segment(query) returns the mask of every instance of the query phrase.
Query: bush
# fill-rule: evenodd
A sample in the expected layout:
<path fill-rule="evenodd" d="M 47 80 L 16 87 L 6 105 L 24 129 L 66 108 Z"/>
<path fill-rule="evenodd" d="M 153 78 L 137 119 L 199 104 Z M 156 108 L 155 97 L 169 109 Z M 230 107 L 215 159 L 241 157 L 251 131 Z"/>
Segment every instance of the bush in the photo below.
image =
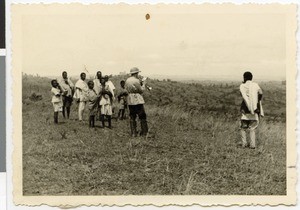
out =
<path fill-rule="evenodd" d="M 30 100 L 36 102 L 34 101 L 39 101 L 43 99 L 42 95 L 36 94 L 37 93 L 32 93 L 30 97 L 29 98 Z"/>

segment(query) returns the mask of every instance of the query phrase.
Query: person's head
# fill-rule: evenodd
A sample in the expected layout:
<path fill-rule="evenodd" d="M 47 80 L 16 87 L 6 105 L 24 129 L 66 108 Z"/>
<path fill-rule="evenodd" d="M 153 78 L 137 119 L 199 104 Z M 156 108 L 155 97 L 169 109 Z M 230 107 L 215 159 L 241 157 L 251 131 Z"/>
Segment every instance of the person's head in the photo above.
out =
<path fill-rule="evenodd" d="M 140 71 L 137 67 L 132 67 L 134 68 L 131 68 L 130 72 L 131 76 L 133 76 L 137 78 L 138 78 L 138 75 Z"/>
<path fill-rule="evenodd" d="M 251 81 L 253 77 L 252 73 L 248 71 L 243 74 L 244 82 L 245 82 L 249 80 Z"/>
<path fill-rule="evenodd" d="M 124 88 L 125 86 L 125 81 L 123 79 L 120 83 L 121 87 Z"/>
<path fill-rule="evenodd" d="M 62 77 L 65 79 L 67 79 L 67 72 L 65 71 L 62 72 Z"/>
<path fill-rule="evenodd" d="M 105 75 L 104 78 L 106 82 L 110 79 L 109 78 L 108 75 Z"/>
<path fill-rule="evenodd" d="M 105 77 L 102 77 L 100 80 L 101 85 L 105 85 L 106 81 Z"/>
<path fill-rule="evenodd" d="M 89 89 L 93 89 L 94 87 L 94 82 L 93 81 L 89 81 L 88 84 Z"/>
<path fill-rule="evenodd" d="M 84 81 L 86 78 L 86 74 L 84 72 L 80 74 L 80 78 Z"/>
<path fill-rule="evenodd" d="M 96 77 L 99 79 L 101 79 L 102 75 L 102 72 L 101 71 L 97 71 Z"/>
<path fill-rule="evenodd" d="M 52 88 L 53 87 L 55 88 L 58 87 L 58 83 L 56 79 L 52 80 L 51 81 Z"/>

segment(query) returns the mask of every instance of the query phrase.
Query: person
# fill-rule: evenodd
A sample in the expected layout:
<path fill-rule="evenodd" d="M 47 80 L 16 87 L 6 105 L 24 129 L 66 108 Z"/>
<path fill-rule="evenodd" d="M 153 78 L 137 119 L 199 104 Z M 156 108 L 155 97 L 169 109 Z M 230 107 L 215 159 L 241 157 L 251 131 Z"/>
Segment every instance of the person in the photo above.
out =
<path fill-rule="evenodd" d="M 62 73 L 62 77 L 59 82 L 62 89 L 64 93 L 62 96 L 63 105 L 62 109 L 62 113 L 64 118 L 66 117 L 65 114 L 65 109 L 67 113 L 67 119 L 69 119 L 70 113 L 70 109 L 72 104 L 74 91 L 74 86 L 73 82 L 69 79 L 66 71 L 63 71 Z"/>
<path fill-rule="evenodd" d="M 125 111 L 127 108 L 127 99 L 128 93 L 126 89 L 125 88 L 125 82 L 123 79 L 120 83 L 121 87 L 120 94 L 119 92 L 117 99 L 118 97 L 119 106 L 119 110 L 117 119 L 123 120 L 125 115 Z"/>
<path fill-rule="evenodd" d="M 100 118 L 102 123 L 102 127 L 105 128 L 105 117 L 107 118 L 108 122 L 108 128 L 112 128 L 111 124 L 112 110 L 112 103 L 111 105 L 112 99 L 112 92 L 111 92 L 109 87 L 106 83 L 106 82 L 105 78 L 102 78 L 101 81 L 100 101 L 99 103 L 100 107 L 101 118 Z"/>
<path fill-rule="evenodd" d="M 131 136 L 136 138 L 137 134 L 137 126 L 136 117 L 138 116 L 140 120 L 141 126 L 141 130 L 140 135 L 142 136 L 146 136 L 148 132 L 147 116 L 146 115 L 144 108 L 144 104 L 145 102 L 143 97 L 142 94 L 145 89 L 145 82 L 142 86 L 139 78 L 139 70 L 137 67 L 133 67 L 130 71 L 131 76 L 127 79 L 125 83 L 125 87 L 128 93 L 127 103 L 129 108 Z"/>
<path fill-rule="evenodd" d="M 95 127 L 95 116 L 98 110 L 99 96 L 94 89 L 94 83 L 93 81 L 89 81 L 88 84 L 88 88 L 89 88 L 87 96 L 88 101 L 89 115 L 89 127 Z"/>
<path fill-rule="evenodd" d="M 94 83 L 94 90 L 95 90 L 97 94 L 99 94 L 101 89 L 101 83 L 102 73 L 101 71 L 97 71 L 95 78 L 93 81 Z"/>
<path fill-rule="evenodd" d="M 52 102 L 54 110 L 54 123 L 57 124 L 58 124 L 58 113 L 62 111 L 63 102 L 62 101 L 62 94 L 63 92 L 56 79 L 52 80 L 51 81 L 52 89 L 51 87 L 52 98 L 51 102 Z"/>
<path fill-rule="evenodd" d="M 76 82 L 75 87 L 75 92 L 73 98 L 75 98 L 78 103 L 79 103 L 78 110 L 78 115 L 79 121 L 82 121 L 83 119 L 83 112 L 84 112 L 87 100 L 87 95 L 88 87 L 85 81 L 86 77 L 86 75 L 85 73 L 81 73 L 80 75 L 80 79 Z"/>
<path fill-rule="evenodd" d="M 252 80 L 253 76 L 252 73 L 247 71 L 243 75 L 244 82 L 240 85 L 240 92 L 242 96 L 243 100 L 241 104 L 241 133 L 242 147 L 248 147 L 248 146 L 254 150 L 256 146 L 255 131 L 259 124 L 259 118 L 264 115 L 261 102 L 263 94 L 262 90 L 257 83 L 253 82 Z M 246 133 L 248 130 L 250 134 L 250 144 L 247 143 L 247 140 Z"/>
<path fill-rule="evenodd" d="M 106 85 L 107 85 L 109 90 L 112 94 L 112 99 L 114 100 L 115 95 L 114 90 L 115 92 L 115 87 L 113 83 L 111 83 L 113 82 L 109 80 L 109 76 L 107 75 L 104 76 L 104 77 Z"/>
<path fill-rule="evenodd" d="M 101 87 L 102 72 L 101 71 L 97 71 L 96 76 L 95 74 L 95 79 L 93 80 L 94 84 L 94 89 L 97 95 L 99 95 L 101 90 L 102 85 Z M 98 108 L 97 120 L 101 120 L 101 112 L 99 102 L 98 105 L 97 110 Z"/>
<path fill-rule="evenodd" d="M 108 90 L 110 91 L 112 95 L 111 99 L 112 113 L 113 115 L 115 112 L 115 102 L 114 104 L 115 98 L 115 87 L 113 83 L 111 83 L 113 82 L 109 80 L 109 76 L 107 75 L 104 76 L 104 77 L 106 85 L 108 86 Z"/>

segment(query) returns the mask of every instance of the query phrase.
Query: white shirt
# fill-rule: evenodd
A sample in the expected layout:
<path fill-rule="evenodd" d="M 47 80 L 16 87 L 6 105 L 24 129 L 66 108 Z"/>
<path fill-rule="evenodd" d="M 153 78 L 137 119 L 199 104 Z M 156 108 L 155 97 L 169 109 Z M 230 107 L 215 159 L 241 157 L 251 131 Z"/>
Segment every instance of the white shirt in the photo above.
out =
<path fill-rule="evenodd" d="M 140 82 L 141 81 L 133 76 L 132 76 L 128 78 L 125 83 L 125 87 L 129 94 L 128 95 L 127 101 L 128 105 L 133 105 L 144 104 L 145 102 L 142 95 L 140 94 L 143 92 L 144 88 L 144 86 L 141 86 Z"/>
<path fill-rule="evenodd" d="M 52 94 L 53 94 L 51 102 L 53 103 L 57 103 L 62 101 L 60 89 L 52 87 L 51 90 Z"/>

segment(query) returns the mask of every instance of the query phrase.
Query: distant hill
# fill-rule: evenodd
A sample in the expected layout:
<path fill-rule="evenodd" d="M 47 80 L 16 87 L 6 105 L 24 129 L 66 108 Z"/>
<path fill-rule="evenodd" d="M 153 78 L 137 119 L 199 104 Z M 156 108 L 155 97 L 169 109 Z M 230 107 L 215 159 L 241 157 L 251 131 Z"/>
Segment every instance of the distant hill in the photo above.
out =
<path fill-rule="evenodd" d="M 150 78 L 157 79 L 161 79 L 159 80 L 166 79 L 170 79 L 176 81 L 189 82 L 189 83 L 193 82 L 204 81 L 227 81 L 225 82 L 232 81 L 242 81 L 242 76 L 238 78 L 236 77 L 224 75 L 215 76 L 209 75 L 164 75 L 152 74 L 154 75 L 149 75 Z M 277 78 L 271 79 L 268 77 L 261 77 L 259 78 L 255 78 L 256 81 L 281 81 L 284 79 L 280 78 Z"/>
<path fill-rule="evenodd" d="M 188 83 L 196 83 L 205 81 L 212 82 L 241 82 L 242 80 L 242 76 L 237 78 L 238 77 L 223 75 L 214 76 L 212 75 L 175 75 L 177 74 L 169 75 L 155 74 L 145 75 L 141 75 L 146 76 L 152 79 L 165 80 L 169 79 L 170 80 L 183 82 Z M 276 81 L 285 82 L 285 78 L 274 78 L 270 79 L 269 77 L 261 77 L 257 78 L 254 78 L 255 81 L 261 81 L 259 82 L 266 81 Z M 130 77 L 129 73 L 123 71 L 116 75 L 109 75 L 112 76 L 117 76 Z M 60 75 L 47 75 L 43 77 L 52 78 L 58 78 L 62 76 Z M 94 79 L 95 75 L 96 74 L 92 74 L 86 73 L 87 75 L 87 79 Z M 69 77 L 75 79 L 79 79 L 79 75 L 74 75 L 70 73 L 69 72 Z M 34 75 L 37 76 L 38 74 Z"/>
<path fill-rule="evenodd" d="M 211 115 L 225 115 L 229 118 L 238 118 L 240 114 L 239 111 L 240 105 L 242 100 L 239 91 L 240 82 L 236 81 L 213 81 L 207 80 L 203 81 L 187 80 L 183 82 L 180 82 L 169 79 L 151 79 L 147 79 L 148 85 L 154 88 L 150 91 L 145 91 L 144 96 L 146 103 L 160 107 L 174 107 L 190 114 L 195 115 L 202 113 L 208 113 Z M 274 81 L 270 81 L 268 82 L 258 82 L 264 93 L 263 103 L 266 117 L 267 120 L 285 121 L 286 111 L 286 86 L 284 82 Z M 39 92 L 50 91 L 51 86 L 49 78 L 32 76 L 33 75 L 23 75 L 23 86 L 30 87 L 30 94 L 28 89 L 23 89 L 23 98 L 32 94 L 32 91 Z M 129 75 L 119 75 L 117 76 L 112 76 L 110 80 L 115 84 L 117 95 L 120 88 L 120 81 L 126 79 Z M 74 82 L 78 79 L 72 78 Z"/>

